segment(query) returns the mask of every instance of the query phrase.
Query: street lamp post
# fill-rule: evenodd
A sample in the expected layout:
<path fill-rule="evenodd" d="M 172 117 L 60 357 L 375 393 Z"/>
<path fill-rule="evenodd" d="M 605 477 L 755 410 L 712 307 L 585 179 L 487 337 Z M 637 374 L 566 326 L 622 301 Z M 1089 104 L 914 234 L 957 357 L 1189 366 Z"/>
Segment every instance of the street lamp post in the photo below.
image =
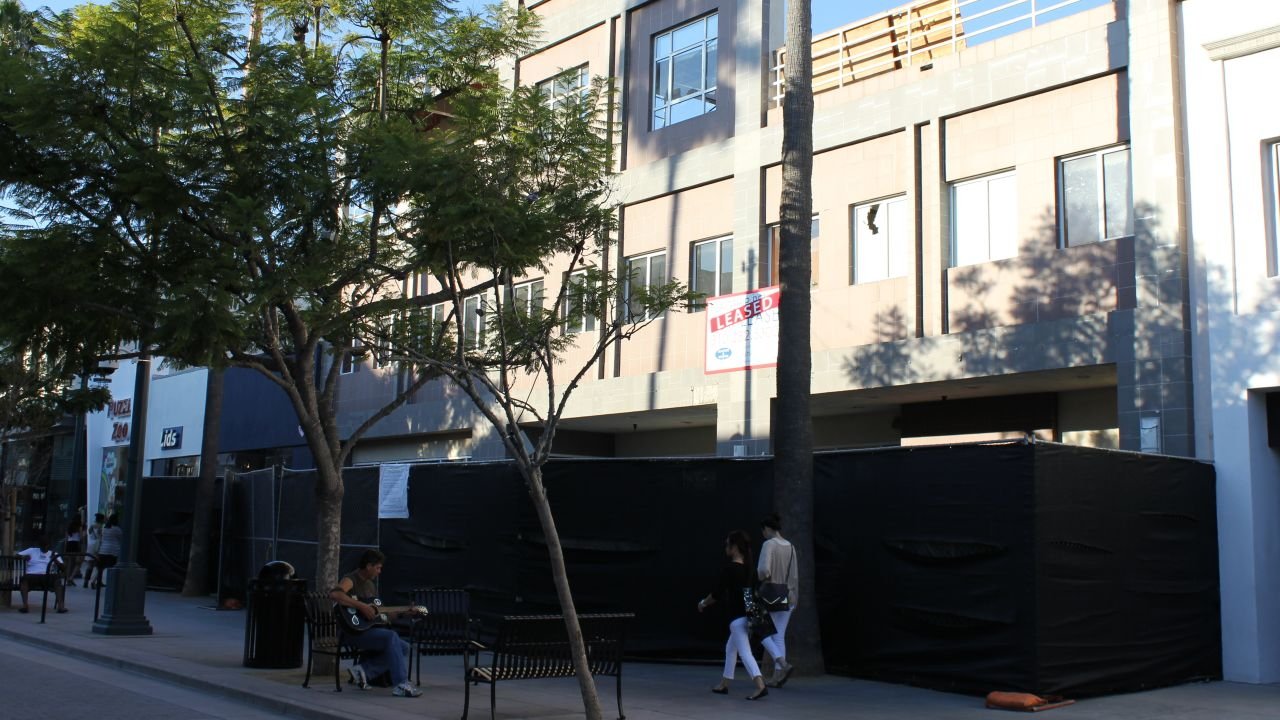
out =
<path fill-rule="evenodd" d="M 124 506 L 127 531 L 124 541 L 121 563 L 105 571 L 106 593 L 103 612 L 93 626 L 93 632 L 108 635 L 148 635 L 154 632 L 145 614 L 146 569 L 136 564 L 141 506 L 141 485 L 143 473 L 143 456 L 149 390 L 151 357 L 144 349 L 137 359 L 131 433 L 126 467 L 127 477 Z"/>

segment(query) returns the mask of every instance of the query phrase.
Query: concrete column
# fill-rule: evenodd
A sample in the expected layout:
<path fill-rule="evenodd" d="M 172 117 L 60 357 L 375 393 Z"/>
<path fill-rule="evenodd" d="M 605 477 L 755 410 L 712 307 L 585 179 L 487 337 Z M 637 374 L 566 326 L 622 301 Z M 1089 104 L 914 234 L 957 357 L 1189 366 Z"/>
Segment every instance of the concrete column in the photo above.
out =
<path fill-rule="evenodd" d="M 918 226 L 918 246 L 917 261 L 920 271 L 916 297 L 919 316 L 916 327 L 920 328 L 924 336 L 939 336 L 945 332 L 946 297 L 944 281 L 950 242 L 948 190 L 943 159 L 943 121 L 934 117 L 929 123 L 916 126 L 912 133 L 915 137 L 915 184 L 920 195 L 916 205 Z"/>
<path fill-rule="evenodd" d="M 1185 166 L 1181 142 L 1181 105 L 1174 0 L 1129 0 L 1128 111 L 1134 215 L 1133 264 L 1120 262 L 1123 273 L 1132 269 L 1136 291 L 1136 308 L 1115 312 L 1112 339 L 1116 344 L 1118 408 L 1121 448 L 1129 450 L 1147 449 L 1174 455 L 1193 455 L 1195 447 L 1192 405 L 1191 324 L 1183 183 Z"/>

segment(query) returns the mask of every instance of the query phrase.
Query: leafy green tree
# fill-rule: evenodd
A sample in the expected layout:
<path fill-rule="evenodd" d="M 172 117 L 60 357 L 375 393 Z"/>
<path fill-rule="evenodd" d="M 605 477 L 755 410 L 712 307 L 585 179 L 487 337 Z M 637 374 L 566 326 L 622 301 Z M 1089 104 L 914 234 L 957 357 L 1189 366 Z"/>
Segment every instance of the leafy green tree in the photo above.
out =
<path fill-rule="evenodd" d="M 14 318 L 3 337 L 24 338 L 91 319 L 95 338 L 138 341 L 141 347 L 191 365 L 253 367 L 288 395 L 317 467 L 318 577 L 337 578 L 343 467 L 356 441 L 427 382 L 444 375 L 460 383 L 497 426 L 523 469 L 548 537 L 589 718 L 601 717 L 540 475 L 554 435 L 555 419 L 545 421 L 538 441 L 520 440 L 512 388 L 537 376 L 553 395 L 558 354 L 583 340 L 563 333 L 562 318 L 589 313 L 605 318 L 620 292 L 600 248 L 614 226 L 611 198 L 612 136 L 595 109 L 610 100 L 601 86 L 583 104 L 552 109 L 533 90 L 504 90 L 494 66 L 533 47 L 534 17 L 523 10 L 494 8 L 487 17 L 454 14 L 442 0 L 361 0 L 328 6 L 296 1 L 248 3 L 231 0 L 122 0 L 33 19 L 27 41 L 0 45 L 0 193 L 31 222 L 0 234 L 0 273 L 27 273 L 56 301 L 28 308 L 28 292 L 0 297 L 0 314 Z M 398 356 L 414 368 L 401 392 L 344 436 L 339 430 L 335 399 L 343 356 L 371 349 Z M 589 282 L 554 310 L 513 312 L 503 303 L 513 278 L 553 263 L 584 267 Z M 482 298 L 492 340 L 458 338 L 458 310 Z M 601 326 L 593 358 L 645 324 L 620 317 Z M 631 293 L 636 306 L 658 311 L 676 302 L 680 289 L 673 285 Z M 409 291 L 421 276 L 433 278 L 435 290 L 424 294 Z M 439 319 L 432 307 L 442 302 L 453 310 Z M 559 418 L 562 400 L 545 417 Z"/>
<path fill-rule="evenodd" d="M 495 61 L 530 47 L 533 15 L 512 10 L 486 19 L 454 14 L 443 1 L 373 1 L 334 6 L 325 26 L 350 32 L 330 38 L 310 12 L 304 24 L 289 4 L 250 5 L 230 0 L 122 0 L 34 19 L 29 47 L 0 50 L 0 193 L 34 224 L 0 239 L 22 271 L 63 288 L 58 307 L 26 307 L 29 293 L 5 293 L 0 313 L 14 312 L 13 337 L 25 337 L 74 318 L 94 318 L 121 340 L 135 340 L 153 351 L 191 365 L 238 365 L 259 370 L 287 393 L 316 463 L 320 577 L 337 577 L 343 466 L 357 440 L 431 378 L 424 374 L 344 437 L 340 434 L 334 403 L 342 354 L 372 342 L 371 332 L 394 324 L 404 312 L 441 300 L 403 292 L 407 277 L 441 258 L 432 242 L 449 235 L 463 243 L 506 242 L 533 259 L 541 236 L 563 233 L 556 207 L 495 191 L 462 211 L 438 211 L 439 224 L 417 237 L 404 233 L 404 219 L 418 212 L 412 202 L 456 203 L 462 192 L 427 200 L 406 191 L 419 177 L 450 178 L 459 189 L 475 186 L 471 165 L 485 152 L 457 139 L 466 127 L 507 115 L 509 127 L 524 127 L 493 69 Z M 521 142 L 521 137 L 490 137 L 489 151 Z M 537 172 L 538 163 L 520 163 L 520 172 Z M 447 101 L 451 123 L 438 123 Z"/>
<path fill-rule="evenodd" d="M 588 718 L 603 717 L 590 672 L 559 536 L 541 473 L 552 453 L 557 426 L 575 389 L 599 364 L 608 349 L 633 337 L 669 309 L 686 305 L 692 296 L 679 281 L 649 283 L 608 267 L 609 239 L 617 218 L 608 202 L 613 141 L 603 110 L 611 95 L 599 82 L 591 91 L 551 103 L 534 89 L 520 88 L 505 100 L 515 111 L 488 114 L 456 131 L 474 157 L 467 165 L 474 173 L 469 179 L 430 174 L 418 177 L 405 218 L 411 233 L 435 238 L 421 246 L 436 255 L 428 260 L 432 280 L 449 298 L 438 307 L 405 312 L 398 327 L 378 337 L 388 359 L 415 367 L 418 373 L 447 378 L 463 391 L 497 432 L 507 452 L 521 472 L 546 539 L 556 592 L 565 620 Z M 502 215 L 484 219 L 486 229 L 476 236 L 438 233 L 438 228 L 460 225 L 485 208 L 505 208 Z M 518 281 L 533 275 L 560 275 L 566 279 L 545 299 L 540 287 Z M 511 227 L 509 237 L 539 238 L 538 242 L 510 243 L 487 227 L 492 220 Z M 581 174 L 568 168 L 595 168 Z"/>

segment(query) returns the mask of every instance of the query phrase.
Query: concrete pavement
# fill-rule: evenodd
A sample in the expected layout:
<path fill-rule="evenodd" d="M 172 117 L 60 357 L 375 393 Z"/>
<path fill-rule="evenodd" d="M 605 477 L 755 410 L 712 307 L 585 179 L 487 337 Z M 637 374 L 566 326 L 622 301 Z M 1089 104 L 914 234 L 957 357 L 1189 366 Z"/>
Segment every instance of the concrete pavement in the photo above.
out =
<path fill-rule="evenodd" d="M 348 720 L 353 717 L 426 720 L 460 718 L 463 704 L 462 664 L 458 657 L 424 658 L 422 679 L 423 696 L 415 699 L 396 698 L 387 689 L 334 691 L 331 676 L 313 677 L 310 689 L 300 687 L 305 670 L 262 670 L 242 667 L 245 612 L 214 610 L 212 598 L 186 598 L 174 593 L 148 592 L 145 612 L 155 632 L 152 636 L 110 637 L 92 633 L 92 592 L 81 588 L 68 588 L 68 614 L 50 614 L 45 625 L 39 624 L 39 613 L 21 614 L 14 608 L 0 608 L 0 651 L 18 655 L 25 645 L 142 677 L 175 696 L 195 690 L 219 702 L 242 703 L 270 714 L 319 720 Z M 630 663 L 624 668 L 623 709 L 630 720 L 703 720 L 721 718 L 750 720 L 862 718 L 868 720 L 1002 718 L 1003 712 L 985 709 L 980 698 L 833 676 L 794 679 L 758 703 L 743 700 L 750 687 L 741 669 L 728 697 L 708 692 L 717 679 L 719 667 Z M 1148 692 L 1090 699 L 1050 711 L 1050 720 L 1256 720 L 1280 718 L 1280 685 L 1253 685 L 1218 682 L 1185 685 Z M 497 688 L 497 718 L 555 720 L 583 717 L 575 680 L 505 682 Z M 471 717 L 483 720 L 489 713 L 489 687 L 480 685 L 472 690 Z M 597 683 L 607 718 L 616 715 L 613 679 L 603 678 Z M 184 703 L 174 703 L 175 720 L 191 716 L 178 709 Z"/>

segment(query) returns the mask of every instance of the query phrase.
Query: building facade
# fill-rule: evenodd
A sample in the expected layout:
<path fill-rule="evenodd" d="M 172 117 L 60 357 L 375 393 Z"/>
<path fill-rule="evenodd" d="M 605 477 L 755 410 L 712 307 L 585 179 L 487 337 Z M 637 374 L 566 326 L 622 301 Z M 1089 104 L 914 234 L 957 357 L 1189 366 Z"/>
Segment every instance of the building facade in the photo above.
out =
<path fill-rule="evenodd" d="M 813 410 L 818 448 L 846 448 L 1034 434 L 1066 442 L 1185 455 L 1196 452 L 1184 202 L 1175 2 L 1075 2 L 1045 14 L 1026 1 L 1011 25 L 980 17 L 982 4 L 927 0 L 860 20 L 815 38 L 813 354 Z M 514 64 L 511 81 L 569 93 L 591 76 L 611 77 L 619 90 L 608 111 L 619 130 L 620 230 L 602 261 L 625 277 L 679 279 L 710 297 L 739 296 L 749 303 L 778 280 L 776 228 L 781 187 L 779 77 L 784 61 L 782 3 L 762 0 L 655 2 L 545 0 L 528 6 L 542 17 L 544 46 Z M 576 392 L 557 438 L 561 453 L 616 456 L 769 454 L 775 375 L 766 355 L 716 372 L 715 358 L 754 348 L 719 347 L 711 307 L 667 314 L 605 358 Z M 502 448 L 463 395 L 441 384 L 427 390 L 377 427 L 356 460 L 498 456 Z M 341 409 L 349 427 L 404 381 L 395 367 L 375 368 L 367 358 L 344 375 Z M 549 298 L 565 279 L 554 270 L 522 281 L 539 284 Z"/>
<path fill-rule="evenodd" d="M 1280 465 L 1280 274 L 1277 267 L 1277 231 L 1280 226 L 1280 97 L 1257 89 L 1271 86 L 1280 67 L 1280 7 L 1265 3 L 1220 3 L 1186 0 L 1180 4 L 1179 52 L 1183 60 L 1186 94 L 1186 135 L 1191 241 L 1197 314 L 1196 392 L 1204 427 L 1198 438 L 1199 453 L 1214 460 L 1217 476 L 1225 675 L 1252 682 L 1280 682 Z"/>
<path fill-rule="evenodd" d="M 1225 673 L 1230 680 L 1280 681 L 1280 502 L 1276 339 L 1280 109 L 1267 81 L 1280 71 L 1280 12 L 1264 3 L 1193 0 L 1082 0 L 1059 3 L 920 0 L 814 36 L 812 407 L 816 449 L 834 449 L 1034 435 L 1059 442 L 1212 459 L 1218 472 Z M 606 111 L 618 130 L 620 229 L 599 261 L 635 283 L 678 278 L 711 299 L 687 312 L 671 311 L 599 362 L 574 394 L 557 437 L 558 454 L 620 457 L 769 455 L 776 378 L 765 346 L 721 342 L 716 317 L 761 301 L 775 284 L 782 129 L 779 77 L 786 72 L 782 0 L 544 0 L 524 3 L 542 18 L 543 43 L 508 69 L 511 82 L 544 88 L 551 99 L 578 90 L 588 77 L 608 76 L 619 90 Z M 500 458 L 503 445 L 462 393 L 436 382 L 375 427 L 353 454 L 356 462 Z M 348 432 L 404 385 L 403 373 L 365 358 L 345 365 L 339 411 Z M 532 297 L 552 297 L 566 279 L 556 268 L 521 280 Z"/>

